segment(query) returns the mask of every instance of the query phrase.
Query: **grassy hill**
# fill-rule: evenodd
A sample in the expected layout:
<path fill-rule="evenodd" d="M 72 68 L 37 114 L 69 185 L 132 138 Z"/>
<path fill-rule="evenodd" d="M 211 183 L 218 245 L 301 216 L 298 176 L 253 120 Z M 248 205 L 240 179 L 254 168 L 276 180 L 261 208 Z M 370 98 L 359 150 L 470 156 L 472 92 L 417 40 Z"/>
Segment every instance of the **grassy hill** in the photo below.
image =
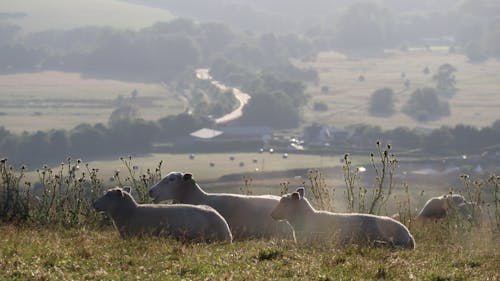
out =
<path fill-rule="evenodd" d="M 183 244 L 169 239 L 147 238 L 122 240 L 114 230 L 72 230 L 31 228 L 2 225 L 0 229 L 0 279 L 5 280 L 433 280 L 499 280 L 500 252 L 498 240 L 490 240 L 491 234 L 476 232 L 471 235 L 448 237 L 442 234 L 416 233 L 417 247 L 415 251 L 354 247 L 336 249 L 327 245 L 296 245 L 288 241 L 268 241 L 260 240 L 237 242 L 229 245 Z"/>
<path fill-rule="evenodd" d="M 103 26 L 109 26 L 117 28 L 130 29 L 135 29 L 151 25 L 158 21 L 167 21 L 173 18 L 172 14 L 165 10 L 161 9 L 148 7 L 117 0 L 48 0 L 41 1 L 35 0 L 20 0 L 10 1 L 6 0 L 0 2 L 0 12 L 8 14 L 16 14 L 20 16 L 8 18 L 9 22 L 19 25 L 27 32 L 40 31 L 50 29 L 69 29 L 88 25 Z"/>

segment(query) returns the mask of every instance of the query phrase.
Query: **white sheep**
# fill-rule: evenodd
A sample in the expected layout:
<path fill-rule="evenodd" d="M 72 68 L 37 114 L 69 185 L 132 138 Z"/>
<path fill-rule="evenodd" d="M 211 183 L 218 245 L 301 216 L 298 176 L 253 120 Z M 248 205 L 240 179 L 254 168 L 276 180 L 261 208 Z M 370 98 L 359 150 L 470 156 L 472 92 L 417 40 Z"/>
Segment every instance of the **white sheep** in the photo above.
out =
<path fill-rule="evenodd" d="M 272 218 L 276 220 L 286 220 L 292 225 L 298 242 L 305 243 L 303 242 L 330 241 L 334 242 L 339 246 L 343 246 L 349 244 L 385 245 L 393 247 L 399 247 L 413 249 L 415 248 L 415 242 L 412 236 L 408 230 L 404 225 L 397 221 L 388 217 L 378 216 L 368 214 L 348 213 L 335 213 L 324 211 L 317 211 L 304 196 L 304 188 L 300 187 L 295 192 L 283 196 L 278 204 L 271 214 Z"/>
<path fill-rule="evenodd" d="M 280 196 L 264 195 L 254 196 L 224 193 L 207 193 L 197 184 L 190 173 L 171 172 L 154 186 L 150 190 L 149 195 L 153 198 L 155 203 L 165 200 L 173 200 L 180 203 L 193 204 L 197 205 L 202 204 L 210 206 L 217 210 L 227 221 L 235 240 L 249 239 L 254 238 L 270 238 L 274 237 L 278 238 L 293 239 L 293 231 L 290 225 L 285 222 L 278 222 L 271 219 L 270 214 L 272 210 L 279 202 Z"/>
<path fill-rule="evenodd" d="M 110 216 L 114 225 L 122 237 L 149 235 L 160 236 L 168 236 L 183 241 L 212 242 L 226 242 L 231 243 L 232 237 L 228 224 L 220 214 L 209 206 L 179 205 L 151 204 L 137 204 L 133 197 L 131 196 L 129 187 L 123 188 L 111 188 L 101 197 L 92 204 L 97 211 L 106 211 Z"/>
<path fill-rule="evenodd" d="M 476 211 L 480 212 L 480 209 L 476 207 L 476 204 L 466 201 L 462 195 L 456 194 L 443 194 L 445 195 L 430 198 L 425 204 L 417 216 L 416 219 L 420 221 L 441 219 L 451 215 L 459 216 L 470 220 L 475 219 L 479 219 L 476 213 Z"/>

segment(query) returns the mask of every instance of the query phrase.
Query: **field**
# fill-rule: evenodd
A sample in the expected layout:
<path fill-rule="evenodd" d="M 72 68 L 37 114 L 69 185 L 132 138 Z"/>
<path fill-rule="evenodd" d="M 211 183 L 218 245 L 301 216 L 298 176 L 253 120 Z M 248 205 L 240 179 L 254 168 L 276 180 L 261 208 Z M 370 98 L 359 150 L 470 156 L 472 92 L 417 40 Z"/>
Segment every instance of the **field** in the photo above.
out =
<path fill-rule="evenodd" d="M 104 180 L 106 188 L 119 184 L 113 178 L 114 172 L 119 171 L 120 178 L 127 185 L 132 185 L 127 179 L 131 176 L 124 162 L 129 162 L 133 178 L 137 178 L 146 173 L 148 169 L 153 172 L 162 160 L 161 172 L 162 177 L 172 171 L 188 172 L 193 174 L 196 181 L 209 192 L 227 192 L 241 194 L 249 190 L 254 194 L 269 194 L 280 195 L 285 185 L 289 192 L 300 186 L 311 187 L 309 172 L 321 171 L 321 178 L 327 186 L 335 190 L 334 202 L 336 210 L 344 211 L 346 206 L 346 187 L 341 160 L 344 155 L 316 155 L 289 153 L 285 160 L 280 153 L 221 153 L 195 154 L 192 160 L 188 154 L 157 154 L 133 156 L 131 161 L 125 156 L 122 161 L 118 158 L 88 161 L 88 167 L 99 169 L 98 176 Z M 419 165 L 402 163 L 395 169 L 394 180 L 394 190 L 386 211 L 389 215 L 397 212 L 397 204 L 405 199 L 404 183 L 408 185 L 412 211 L 416 212 L 430 196 L 438 196 L 453 190 L 463 189 L 464 185 L 459 180 L 460 174 L 465 171 L 458 171 L 448 174 L 431 175 L 419 174 L 413 174 L 411 169 L 419 169 Z M 368 155 L 353 155 L 351 158 L 353 170 L 359 167 L 366 167 L 368 171 L 360 174 L 361 185 L 371 188 L 375 185 L 373 172 Z M 26 175 L 30 181 L 34 182 L 39 179 L 35 172 L 30 172 Z M 84 172 L 88 175 L 86 169 L 82 163 L 79 172 Z M 51 168 L 55 171 L 60 171 L 60 166 Z M 400 158 L 399 161 L 405 161 L 410 159 Z M 215 163 L 212 168 L 210 162 Z"/>
<path fill-rule="evenodd" d="M 137 29 L 149 26 L 159 21 L 168 21 L 174 17 L 168 11 L 129 3 L 117 0 L 88 0 L 84 1 L 72 0 L 46 0 L 42 1 L 34 0 L 4 0 L 0 2 L 0 11 L 3 13 L 17 15 L 7 19 L 7 21 L 22 27 L 25 32 L 33 32 L 51 29 L 68 29 L 90 25 L 97 26 L 108 26 L 123 29 Z"/>
<path fill-rule="evenodd" d="M 156 120 L 167 115 L 181 113 L 184 108 L 183 102 L 173 97 L 173 95 L 160 84 L 129 83 L 111 80 L 83 79 L 79 74 L 58 72 L 35 73 L 0 75 L 0 109 L 1 117 L 0 125 L 14 132 L 59 129 L 70 129 L 81 123 L 87 123 L 94 124 L 99 122 L 107 123 L 110 114 L 117 106 L 119 95 L 138 106 L 141 116 L 148 120 Z M 136 89 L 138 93 L 136 99 L 131 101 L 131 94 Z"/>
<path fill-rule="evenodd" d="M 5 280 L 275 280 L 468 280 L 500 280 L 500 250 L 497 238 L 492 238 L 492 233 L 476 231 L 463 235 L 449 235 L 419 231 L 413 233 L 417 242 L 417 248 L 413 251 L 352 247 L 337 249 L 323 245 L 296 245 L 288 241 L 268 241 L 258 240 L 234 243 L 229 245 L 182 244 L 173 240 L 149 238 L 121 240 L 115 231 L 109 229 L 99 230 L 72 230 L 0 225 L 0 279 Z"/>
<path fill-rule="evenodd" d="M 461 123 L 479 127 L 488 126 L 500 117 L 497 110 L 500 106 L 500 61 L 492 59 L 480 64 L 471 64 L 463 54 L 448 54 L 448 48 L 441 48 L 435 47 L 431 52 L 424 49 L 412 49 L 407 53 L 396 51 L 387 51 L 384 57 L 365 58 L 361 59 L 347 57 L 341 54 L 332 52 L 321 53 L 314 62 L 299 64 L 302 66 L 315 68 L 319 72 L 320 82 L 316 87 L 309 87 L 307 92 L 313 97 L 309 107 L 305 112 L 305 119 L 309 122 L 317 122 L 339 127 L 362 123 L 375 125 L 379 125 L 383 128 L 388 129 L 400 126 L 436 128 L 445 125 L 453 126 Z M 418 123 L 399 111 L 410 95 L 417 88 L 428 86 L 435 87 L 432 77 L 440 65 L 449 63 L 457 68 L 456 77 L 458 92 L 450 101 L 451 116 L 428 123 Z M 391 87 L 395 93 L 397 113 L 389 118 L 371 117 L 368 112 L 369 98 L 375 90 L 384 87 Z M 330 109 L 326 112 L 313 112 L 312 107 L 313 102 L 325 102 Z M 330 88 L 328 94 L 321 94 L 321 88 L 324 84 Z M 408 78 L 411 82 L 410 89 L 405 89 L 404 82 Z M 430 73 L 426 75 L 423 71 L 425 67 L 429 67 Z M 358 79 L 360 74 L 366 78 L 362 83 Z"/>

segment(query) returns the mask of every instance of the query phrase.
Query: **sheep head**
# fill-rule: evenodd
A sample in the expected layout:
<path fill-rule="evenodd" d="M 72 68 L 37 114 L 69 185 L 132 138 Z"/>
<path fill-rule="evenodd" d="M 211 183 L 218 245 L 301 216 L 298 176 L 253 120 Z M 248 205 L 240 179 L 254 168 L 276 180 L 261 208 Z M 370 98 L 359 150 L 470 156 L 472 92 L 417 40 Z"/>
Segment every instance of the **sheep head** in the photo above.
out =
<path fill-rule="evenodd" d="M 153 202 L 156 203 L 166 200 L 182 201 L 188 190 L 187 189 L 195 185 L 195 181 L 190 173 L 171 172 L 150 189 L 149 196 L 153 198 Z"/>
<path fill-rule="evenodd" d="M 301 208 L 300 206 L 304 204 L 304 188 L 299 186 L 295 192 L 283 196 L 278 204 L 271 213 L 271 217 L 275 220 L 287 220 L 295 214 L 297 210 Z"/>
<path fill-rule="evenodd" d="M 110 189 L 104 194 L 104 195 L 96 200 L 93 204 L 94 209 L 97 211 L 107 211 L 112 210 L 117 208 L 120 203 L 121 202 L 125 199 L 127 195 L 124 190 L 118 187 Z"/>

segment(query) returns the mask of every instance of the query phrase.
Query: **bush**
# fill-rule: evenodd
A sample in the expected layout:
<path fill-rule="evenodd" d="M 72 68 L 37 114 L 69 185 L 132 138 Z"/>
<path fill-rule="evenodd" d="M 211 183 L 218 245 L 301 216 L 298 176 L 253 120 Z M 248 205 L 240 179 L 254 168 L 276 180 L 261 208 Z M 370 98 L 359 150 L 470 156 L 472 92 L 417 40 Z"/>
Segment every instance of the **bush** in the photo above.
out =
<path fill-rule="evenodd" d="M 394 103 L 394 91 L 390 88 L 385 87 L 385 88 L 378 89 L 371 95 L 369 109 L 370 114 L 373 116 L 389 117 L 395 112 Z"/>
<path fill-rule="evenodd" d="M 98 175 L 100 169 L 90 168 L 88 164 L 83 164 L 80 159 L 73 163 L 69 157 L 66 163 L 62 163 L 58 169 L 52 169 L 45 164 L 41 169 L 37 169 L 38 181 L 34 184 L 27 181 L 24 165 L 19 172 L 9 165 L 6 158 L 0 160 L 0 222 L 34 225 L 46 225 L 67 227 L 87 227 L 97 226 L 103 222 L 102 216 L 94 211 L 92 204 L 104 191 L 104 182 Z M 122 179 L 118 170 L 112 179 L 121 187 L 127 185 L 132 186 L 139 196 L 139 203 L 145 203 L 150 200 L 148 195 L 149 187 L 161 179 L 161 161 L 154 171 L 149 169 L 142 175 L 137 175 L 137 169 L 131 164 L 131 157 L 121 159 L 127 171 L 126 179 Z"/>
<path fill-rule="evenodd" d="M 407 102 L 403 108 L 403 112 L 414 119 L 420 122 L 427 122 L 437 120 L 443 117 L 450 115 L 450 110 L 448 102 L 440 100 L 438 96 L 437 91 L 433 88 L 421 88 L 423 89 L 418 89 L 412 94 Z"/>
<path fill-rule="evenodd" d="M 314 111 L 324 112 L 328 110 L 328 105 L 326 103 L 322 102 L 315 102 L 313 106 Z"/>

